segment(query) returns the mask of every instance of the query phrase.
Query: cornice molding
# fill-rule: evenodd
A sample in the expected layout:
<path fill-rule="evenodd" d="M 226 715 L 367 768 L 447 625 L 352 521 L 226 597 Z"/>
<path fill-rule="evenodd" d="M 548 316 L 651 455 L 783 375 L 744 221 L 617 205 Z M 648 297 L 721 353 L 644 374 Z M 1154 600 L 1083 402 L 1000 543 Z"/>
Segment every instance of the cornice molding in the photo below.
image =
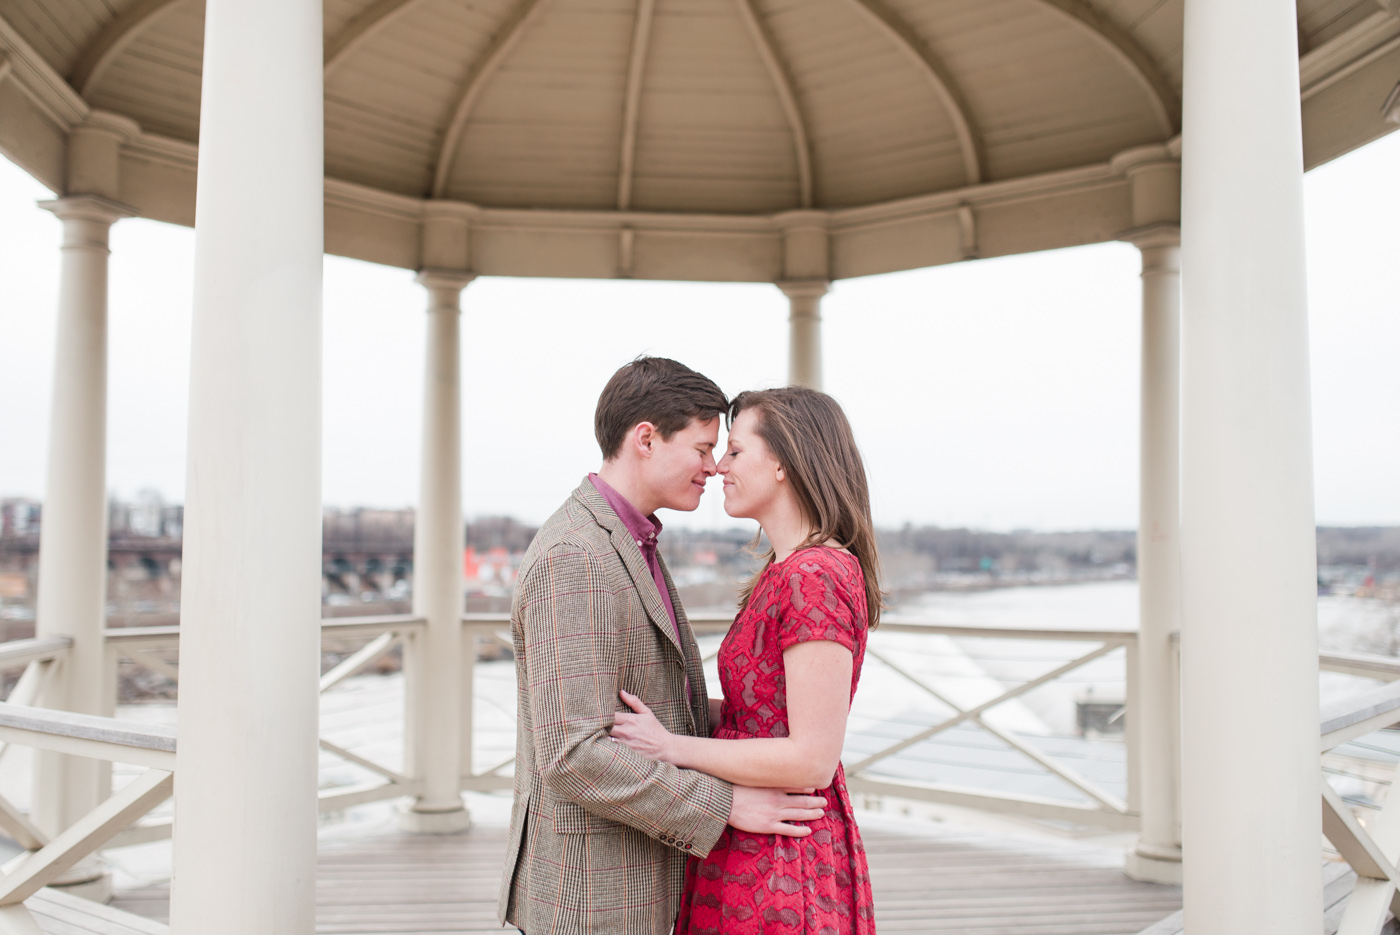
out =
<path fill-rule="evenodd" d="M 1302 100 L 1306 100 L 1349 76 L 1400 45 L 1400 18 L 1383 11 L 1378 11 L 1323 45 L 1311 50 L 1300 58 L 1300 81 Z"/>
<path fill-rule="evenodd" d="M 90 108 L 77 93 L 22 36 L 8 21 L 0 16 L 0 52 L 9 64 L 7 80 L 12 81 L 57 125 L 66 132 L 85 118 Z"/>

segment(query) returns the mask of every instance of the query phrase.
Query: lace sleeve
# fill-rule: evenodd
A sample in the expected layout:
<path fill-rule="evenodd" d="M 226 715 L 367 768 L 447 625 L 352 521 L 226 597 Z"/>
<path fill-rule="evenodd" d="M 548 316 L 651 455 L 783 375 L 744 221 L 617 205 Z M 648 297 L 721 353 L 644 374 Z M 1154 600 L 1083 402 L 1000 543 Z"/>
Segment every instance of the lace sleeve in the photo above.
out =
<path fill-rule="evenodd" d="M 864 613 L 857 614 L 856 595 L 863 597 L 863 586 L 858 565 L 843 553 L 818 547 L 796 555 L 782 572 L 783 578 L 780 588 L 781 623 L 779 641 L 782 651 L 798 643 L 810 641 L 830 641 L 838 643 L 855 653 L 857 644 L 857 628 L 865 626 Z"/>

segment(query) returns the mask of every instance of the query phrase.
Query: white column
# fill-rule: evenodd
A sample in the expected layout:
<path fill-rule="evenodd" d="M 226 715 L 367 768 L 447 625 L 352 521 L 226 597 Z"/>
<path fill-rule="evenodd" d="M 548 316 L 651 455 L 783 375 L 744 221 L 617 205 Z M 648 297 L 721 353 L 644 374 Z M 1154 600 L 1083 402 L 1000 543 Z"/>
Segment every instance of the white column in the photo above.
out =
<path fill-rule="evenodd" d="M 820 300 L 830 290 L 827 280 L 797 280 L 777 283 L 790 302 L 789 384 L 822 389 L 822 365 Z"/>
<path fill-rule="evenodd" d="M 463 644 L 463 593 L 462 566 L 464 543 L 461 485 L 460 341 L 460 294 L 474 274 L 452 270 L 424 269 L 417 278 L 429 292 L 425 371 L 420 496 L 415 522 L 414 615 L 426 618 L 427 628 L 415 637 L 406 652 L 409 705 L 406 753 L 411 775 L 424 781 L 424 791 L 401 817 L 403 829 L 423 833 L 452 833 L 468 827 L 471 821 L 461 796 L 461 776 L 470 769 L 470 742 L 465 740 L 463 698 L 471 689 L 472 671 L 466 660 L 475 658 Z"/>
<path fill-rule="evenodd" d="M 1192 935 L 1237 935 L 1242 932 L 1313 935 L 1321 924 L 1316 577 L 1297 36 L 1293 5 L 1266 0 L 1187 0 L 1185 7 L 1182 238 L 1182 784 L 1185 926 Z"/>
<path fill-rule="evenodd" d="M 1181 881 L 1181 849 L 1177 830 L 1178 772 L 1178 699 L 1171 640 L 1180 627 L 1179 505 L 1179 426 L 1180 234 L 1177 225 L 1163 223 L 1131 232 L 1123 237 L 1139 247 L 1142 257 L 1142 321 L 1140 427 L 1140 504 L 1137 549 L 1139 593 L 1139 631 L 1135 670 L 1137 707 L 1129 711 L 1139 756 L 1136 772 L 1141 834 L 1124 867 L 1134 879 L 1179 885 Z"/>
<path fill-rule="evenodd" d="M 187 499 L 185 526 L 178 767 L 176 773 L 171 930 L 201 935 L 304 934 L 314 932 L 321 540 L 321 294 L 323 234 L 322 6 L 319 0 L 207 0 L 198 176 Z"/>
<path fill-rule="evenodd" d="M 70 637 L 73 646 L 48 680 L 40 705 L 88 714 L 111 715 L 114 700 L 103 692 L 108 686 L 104 640 L 107 555 L 106 448 L 107 329 L 109 229 L 116 220 L 133 215 L 132 210 L 98 195 L 75 195 L 40 204 L 63 221 L 62 261 L 49 453 L 39 561 L 36 630 L 40 637 Z M 110 795 L 110 766 L 86 757 L 39 752 L 36 756 L 32 819 L 50 836 L 67 828 Z M 65 883 L 87 882 L 102 876 L 97 862 L 85 862 Z"/>

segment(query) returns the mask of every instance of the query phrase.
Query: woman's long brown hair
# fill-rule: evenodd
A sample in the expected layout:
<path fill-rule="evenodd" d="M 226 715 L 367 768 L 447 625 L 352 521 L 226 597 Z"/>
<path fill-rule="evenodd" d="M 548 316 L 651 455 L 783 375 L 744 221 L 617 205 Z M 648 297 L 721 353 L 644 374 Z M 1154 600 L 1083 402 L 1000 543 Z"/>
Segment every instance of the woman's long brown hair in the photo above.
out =
<path fill-rule="evenodd" d="M 835 541 L 858 559 L 864 577 L 869 628 L 876 628 L 885 599 L 879 584 L 879 563 L 864 466 L 849 423 L 838 403 L 831 396 L 805 387 L 793 386 L 742 393 L 732 401 L 729 414 L 731 426 L 741 411 L 752 409 L 757 417 L 755 429 L 783 469 L 812 531 L 798 549 Z M 747 582 L 740 593 L 740 609 L 745 608 L 760 575 L 773 561 L 775 554 L 770 546 L 762 569 Z"/>

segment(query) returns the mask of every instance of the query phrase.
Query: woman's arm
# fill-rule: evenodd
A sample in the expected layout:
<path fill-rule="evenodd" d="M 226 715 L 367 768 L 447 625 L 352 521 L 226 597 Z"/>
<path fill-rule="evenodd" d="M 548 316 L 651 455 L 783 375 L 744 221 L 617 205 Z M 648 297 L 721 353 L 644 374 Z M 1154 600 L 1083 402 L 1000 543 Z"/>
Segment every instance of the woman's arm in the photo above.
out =
<path fill-rule="evenodd" d="M 830 785 L 841 755 L 849 706 L 853 659 L 852 652 L 840 643 L 822 640 L 798 643 L 783 651 L 789 736 L 782 738 L 715 739 L 669 734 L 637 697 L 623 691 L 622 698 L 635 713 L 617 713 L 611 736 L 642 754 L 682 768 L 697 770 L 739 785 L 782 788 L 823 789 Z"/>
<path fill-rule="evenodd" d="M 723 703 L 723 698 L 708 698 L 709 712 L 709 721 L 712 733 L 717 728 L 720 722 Z"/>

